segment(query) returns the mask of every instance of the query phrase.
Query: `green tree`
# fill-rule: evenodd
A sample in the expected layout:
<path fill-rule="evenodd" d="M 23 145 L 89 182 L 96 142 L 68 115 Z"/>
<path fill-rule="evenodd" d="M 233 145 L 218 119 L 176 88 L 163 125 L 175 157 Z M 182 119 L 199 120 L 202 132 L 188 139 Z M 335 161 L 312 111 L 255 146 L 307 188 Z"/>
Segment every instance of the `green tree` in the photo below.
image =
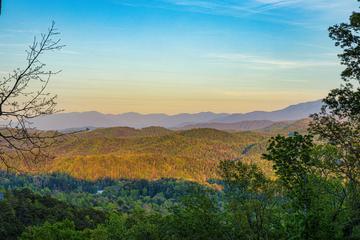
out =
<path fill-rule="evenodd" d="M 75 225 L 71 221 L 67 220 L 63 222 L 53 223 L 55 224 L 45 223 L 44 225 L 40 226 L 36 226 L 30 227 L 26 230 L 23 233 L 20 238 L 20 240 L 81 240 L 85 239 L 82 235 L 82 233 L 78 231 L 75 230 Z"/>
<path fill-rule="evenodd" d="M 326 239 L 330 238 L 335 239 L 339 237 L 339 227 L 344 219 L 342 213 L 343 203 L 345 196 L 343 192 L 342 182 L 328 170 L 328 161 L 335 159 L 333 148 L 315 144 L 311 135 L 301 135 L 297 133 L 289 137 L 279 136 L 272 138 L 264 158 L 273 162 L 273 167 L 278 177 L 280 184 L 285 187 L 285 195 L 284 214 L 283 219 L 285 227 L 286 235 L 294 239 Z"/>
<path fill-rule="evenodd" d="M 16 239 L 18 235 L 18 231 L 21 230 L 19 221 L 16 218 L 16 214 L 9 202 L 5 201 L 0 201 L 0 239 L 7 239 L 11 240 L 12 239 Z"/>
<path fill-rule="evenodd" d="M 312 135 L 307 135 L 303 136 L 295 132 L 293 136 L 289 137 L 285 137 L 279 135 L 271 139 L 265 155 L 264 153 L 264 158 L 271 161 L 274 163 L 273 167 L 276 173 L 280 180 L 288 189 L 292 189 L 295 187 L 302 186 L 306 183 L 311 167 L 315 165 L 311 153 L 314 146 L 313 139 Z"/>
<path fill-rule="evenodd" d="M 207 194 L 200 193 L 185 197 L 181 205 L 176 207 L 173 211 L 172 214 L 167 216 L 163 221 L 162 233 L 164 233 L 163 238 L 169 240 L 169 239 L 176 240 L 180 239 L 185 240 L 215 240 L 228 239 L 229 234 L 226 227 L 225 220 L 224 222 L 219 207 L 214 200 L 210 198 Z"/>
<path fill-rule="evenodd" d="M 263 173 L 259 169 L 256 165 L 250 165 L 243 163 L 240 161 L 223 161 L 220 165 L 220 174 L 224 182 L 225 206 L 227 219 L 230 223 L 233 229 L 231 239 L 243 238 L 245 235 L 247 239 L 271 239 L 277 237 L 279 223 L 275 217 L 275 212 L 276 210 L 274 206 L 276 200 L 274 183 L 267 179 Z"/>
<path fill-rule="evenodd" d="M 333 146 L 336 147 L 339 157 L 336 162 L 331 164 L 333 172 L 342 177 L 345 183 L 348 197 L 346 202 L 350 215 L 344 230 L 344 238 L 354 237 L 354 229 L 360 227 L 360 91 L 359 87 L 360 81 L 360 12 L 355 12 L 350 16 L 349 23 L 342 23 L 329 28 L 331 39 L 335 40 L 335 45 L 343 49 L 343 53 L 338 56 L 345 68 L 341 75 L 343 83 L 339 88 L 333 89 L 323 101 L 323 106 L 321 112 L 312 116 L 313 120 L 310 129 L 313 134 L 319 136 L 320 140 Z"/>

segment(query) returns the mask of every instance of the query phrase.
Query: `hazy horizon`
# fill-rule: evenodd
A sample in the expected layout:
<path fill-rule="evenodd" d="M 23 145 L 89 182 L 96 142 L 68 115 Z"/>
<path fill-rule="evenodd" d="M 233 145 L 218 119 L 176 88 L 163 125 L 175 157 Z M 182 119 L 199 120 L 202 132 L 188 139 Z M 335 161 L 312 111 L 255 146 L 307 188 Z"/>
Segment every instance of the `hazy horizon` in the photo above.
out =
<path fill-rule="evenodd" d="M 300 104 L 316 102 L 321 101 L 321 99 L 316 99 L 318 100 L 312 100 L 304 102 L 299 102 L 287 105 L 282 106 L 278 108 L 268 109 L 270 110 L 256 109 L 252 110 L 243 112 L 225 112 L 205 111 L 196 111 L 192 112 L 188 111 L 182 112 L 167 113 L 163 112 L 138 112 L 134 111 L 122 112 L 103 112 L 95 110 L 77 111 L 66 111 L 68 110 L 61 111 L 54 114 L 71 113 L 79 113 L 94 112 L 106 115 L 119 115 L 132 113 L 136 114 L 147 115 L 151 115 L 162 114 L 170 116 L 173 116 L 183 114 L 197 114 L 204 113 L 225 114 L 245 114 L 255 112 L 272 112 L 282 110 L 291 106 L 297 105 Z"/>
<path fill-rule="evenodd" d="M 148 1 L 108 0 L 46 1 L 4 0 L 3 12 L 0 18 L 0 76 L 25 64 L 25 51 L 35 35 L 45 32 L 53 19 L 61 33 L 62 43 L 68 45 L 61 51 L 43 56 L 50 69 L 60 69 L 64 71 L 50 81 L 49 91 L 59 95 L 59 107 L 69 112 L 95 111 L 114 114 L 130 112 L 175 114 L 179 113 L 210 112 L 242 113 L 259 110 L 268 111 L 280 109 L 296 103 L 311 101 L 325 97 L 328 91 L 338 85 L 342 68 L 336 56 L 339 52 L 328 37 L 327 28 L 336 23 L 345 21 L 357 3 L 352 0 L 295 0 L 280 1 L 270 0 L 221 1 L 157 0 Z"/>

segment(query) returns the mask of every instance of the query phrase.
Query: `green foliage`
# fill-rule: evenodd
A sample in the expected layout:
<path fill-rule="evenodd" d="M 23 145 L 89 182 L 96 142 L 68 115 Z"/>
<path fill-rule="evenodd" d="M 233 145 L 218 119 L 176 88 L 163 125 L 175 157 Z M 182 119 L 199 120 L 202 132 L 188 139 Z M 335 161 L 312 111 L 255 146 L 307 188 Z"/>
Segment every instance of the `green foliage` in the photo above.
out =
<path fill-rule="evenodd" d="M 69 219 L 74 222 L 76 229 L 94 228 L 100 223 L 104 222 L 106 218 L 106 213 L 94 209 L 75 207 L 66 203 L 57 200 L 47 195 L 43 196 L 34 193 L 27 189 L 23 189 L 21 190 L 16 190 L 11 192 L 7 192 L 5 199 L 0 202 L 0 233 L 1 239 L 14 239 L 28 226 L 38 225 L 42 224 L 46 221 L 53 223 L 53 222 L 62 221 Z"/>
<path fill-rule="evenodd" d="M 269 239 L 279 237 L 278 230 L 280 223 L 276 216 L 278 210 L 275 203 L 280 200 L 276 195 L 277 192 L 276 185 L 266 178 L 265 176 L 256 165 L 251 165 L 245 164 L 240 161 L 225 161 L 220 164 L 220 174 L 224 182 L 225 208 L 226 212 L 226 216 L 230 221 L 232 229 L 237 229 L 232 233 L 234 234 L 231 239 L 236 239 L 245 236 L 249 239 Z"/>
<path fill-rule="evenodd" d="M 360 236 L 357 231 L 360 227 L 360 87 L 360 69 L 359 65 L 360 61 L 360 12 L 353 12 L 349 19 L 349 23 L 342 23 L 329 28 L 330 36 L 335 42 L 335 45 L 343 49 L 343 53 L 339 55 L 342 64 L 346 67 L 341 76 L 344 82 L 339 88 L 331 90 L 327 97 L 323 100 L 324 104 L 322 110 L 319 114 L 314 114 L 310 130 L 319 137 L 321 141 L 333 146 L 336 150 L 339 157 L 336 163 L 336 167 L 332 167 L 332 173 L 338 176 L 345 184 L 345 190 L 348 196 L 345 200 L 345 204 L 349 213 L 349 218 L 343 230 L 344 238 L 359 238 Z"/>
<path fill-rule="evenodd" d="M 254 192 L 258 191 L 266 184 L 267 180 L 264 175 L 256 165 L 251 165 L 245 164 L 240 161 L 222 161 L 219 166 L 220 171 L 220 175 L 226 183 L 224 188 L 228 187 L 232 188 L 235 187 L 247 192 Z"/>
<path fill-rule="evenodd" d="M 7 190 L 22 188 L 28 188 L 36 192 L 43 194 L 48 194 L 58 199 L 77 206 L 89 208 L 93 207 L 103 210 L 111 212 L 115 211 L 128 212 L 138 206 L 164 213 L 175 204 L 181 201 L 182 196 L 204 191 L 209 188 L 196 183 L 170 179 L 162 179 L 154 181 L 140 180 L 115 180 L 105 179 L 94 181 L 88 181 L 76 179 L 64 174 L 38 175 L 16 175 L 12 173 L 0 172 L 0 183 L 3 188 Z"/>
<path fill-rule="evenodd" d="M 333 148 L 324 146 L 317 146 L 313 141 L 313 137 L 309 135 L 303 136 L 295 132 L 294 136 L 288 137 L 277 136 L 271 140 L 268 149 L 268 153 L 263 156 L 267 159 L 274 162 L 274 168 L 278 177 L 280 184 L 286 188 L 282 195 L 288 200 L 284 205 L 284 217 L 282 220 L 285 232 L 294 239 L 340 239 L 341 235 L 340 227 L 344 224 L 343 205 L 346 195 L 341 180 L 331 173 L 326 161 L 330 159 L 328 155 L 334 154 Z M 292 211 L 285 211 L 290 208 Z"/>
<path fill-rule="evenodd" d="M 16 217 L 16 213 L 15 211 L 9 202 L 5 201 L 1 201 L 0 204 L 0 212 L 1 210 L 0 219 L 0 239 L 16 239 L 16 237 L 21 229 L 22 231 L 21 226 L 19 226 L 18 220 Z"/>
<path fill-rule="evenodd" d="M 186 197 L 183 201 L 181 205 L 175 208 L 172 215 L 166 217 L 165 219 L 167 223 L 165 227 L 166 236 L 167 235 L 172 237 L 168 239 L 182 239 L 186 240 L 197 239 L 201 240 L 222 239 L 226 239 L 229 234 L 226 222 L 216 201 L 210 197 L 212 195 L 204 194 L 199 194 Z"/>
<path fill-rule="evenodd" d="M 81 232 L 76 231 L 75 226 L 72 222 L 68 221 L 63 221 L 65 222 L 60 222 L 52 224 L 48 223 L 46 223 L 43 225 L 38 227 L 36 226 L 28 228 L 22 235 L 19 239 L 22 240 L 50 240 L 54 239 L 59 240 L 80 240 L 84 239 L 82 236 Z"/>
<path fill-rule="evenodd" d="M 279 178 L 283 183 L 286 187 L 290 189 L 306 181 L 307 174 L 311 171 L 311 167 L 314 166 L 314 160 L 311 153 L 312 153 L 314 145 L 313 142 L 313 137 L 309 135 L 304 136 L 297 133 L 290 137 L 285 137 L 279 135 L 271 139 L 267 151 L 267 153 L 263 155 L 265 159 L 275 162 L 273 166 L 276 173 Z"/>

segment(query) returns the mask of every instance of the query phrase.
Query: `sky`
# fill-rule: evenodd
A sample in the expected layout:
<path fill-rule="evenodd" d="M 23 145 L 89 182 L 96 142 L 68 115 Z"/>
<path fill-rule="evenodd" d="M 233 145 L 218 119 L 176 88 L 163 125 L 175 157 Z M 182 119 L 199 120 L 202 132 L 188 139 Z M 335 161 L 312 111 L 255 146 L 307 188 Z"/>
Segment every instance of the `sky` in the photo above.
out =
<path fill-rule="evenodd" d="M 58 95 L 59 108 L 68 111 L 97 111 L 105 113 L 139 112 L 146 113 L 216 112 L 245 112 L 257 110 L 275 110 L 289 105 L 323 98 L 329 90 L 340 85 L 340 73 L 343 68 L 336 57 L 340 52 L 329 38 L 327 30 L 330 25 L 346 21 L 350 13 L 356 10 L 359 4 L 354 0 L 31 0 L 3 0 L 3 12 L 0 18 L 0 75 L 4 76 L 12 70 L 25 65 L 25 51 L 35 35 L 45 32 L 53 20 L 61 33 L 62 43 L 67 46 L 59 52 L 51 52 L 41 58 L 50 70 L 63 70 L 50 81 L 49 91 Z"/>

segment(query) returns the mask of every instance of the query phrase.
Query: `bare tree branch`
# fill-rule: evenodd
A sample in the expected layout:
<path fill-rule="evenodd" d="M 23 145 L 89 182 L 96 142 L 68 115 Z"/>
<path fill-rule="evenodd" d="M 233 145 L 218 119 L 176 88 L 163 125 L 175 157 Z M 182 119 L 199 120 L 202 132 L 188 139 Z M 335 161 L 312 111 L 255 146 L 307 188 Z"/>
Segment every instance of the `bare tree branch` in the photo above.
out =
<path fill-rule="evenodd" d="M 50 158 L 49 154 L 46 153 L 46 149 L 55 143 L 57 139 L 64 135 L 57 132 L 48 132 L 40 131 L 31 127 L 31 120 L 37 117 L 53 114 L 60 111 L 56 107 L 56 102 L 57 96 L 47 92 L 46 90 L 51 77 L 59 73 L 61 71 L 51 71 L 46 69 L 46 64 L 41 62 L 40 58 L 44 53 L 62 49 L 65 46 L 60 44 L 59 33 L 55 27 L 54 21 L 48 30 L 46 34 L 42 34 L 39 40 L 35 37 L 27 52 L 26 65 L 23 69 L 18 68 L 0 81 L 0 160 L 6 168 L 14 168 L 20 162 L 28 165 L 35 164 Z"/>

